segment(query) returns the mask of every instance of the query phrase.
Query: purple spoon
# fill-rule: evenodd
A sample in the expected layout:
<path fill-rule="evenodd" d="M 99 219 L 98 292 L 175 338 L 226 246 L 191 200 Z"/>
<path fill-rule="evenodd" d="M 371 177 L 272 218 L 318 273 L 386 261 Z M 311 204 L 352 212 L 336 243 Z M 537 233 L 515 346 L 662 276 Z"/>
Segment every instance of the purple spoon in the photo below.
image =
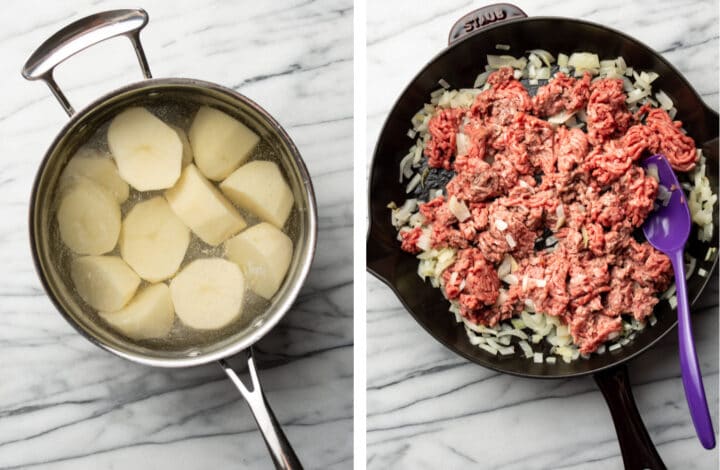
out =
<path fill-rule="evenodd" d="M 658 154 L 645 159 L 641 164 L 646 168 L 653 165 L 657 168 L 660 184 L 671 190 L 671 198 L 666 206 L 662 205 L 650 214 L 644 223 L 643 230 L 646 238 L 651 245 L 668 256 L 673 264 L 676 287 L 679 346 L 682 380 L 690 412 L 698 437 L 704 448 L 711 449 L 715 447 L 715 437 L 706 398 L 700 369 L 694 344 L 686 286 L 683 253 L 691 228 L 691 218 L 686 199 L 675 174 L 665 156 Z"/>

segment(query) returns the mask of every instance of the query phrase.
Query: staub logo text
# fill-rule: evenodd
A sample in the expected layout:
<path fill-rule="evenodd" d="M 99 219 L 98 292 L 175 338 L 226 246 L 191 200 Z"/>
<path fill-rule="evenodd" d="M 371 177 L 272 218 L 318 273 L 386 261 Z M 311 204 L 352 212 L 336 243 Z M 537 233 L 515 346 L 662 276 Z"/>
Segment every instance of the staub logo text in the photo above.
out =
<path fill-rule="evenodd" d="M 467 33 L 473 32 L 476 29 L 503 19 L 507 18 L 507 14 L 503 8 L 496 8 L 494 10 L 488 11 L 476 16 L 464 23 L 464 28 Z"/>

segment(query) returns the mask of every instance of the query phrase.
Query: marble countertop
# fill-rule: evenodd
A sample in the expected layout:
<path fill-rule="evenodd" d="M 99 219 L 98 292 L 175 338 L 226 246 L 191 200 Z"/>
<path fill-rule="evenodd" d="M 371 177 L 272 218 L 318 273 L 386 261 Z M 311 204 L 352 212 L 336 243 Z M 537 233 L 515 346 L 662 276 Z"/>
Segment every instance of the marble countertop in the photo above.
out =
<path fill-rule="evenodd" d="M 271 463 L 249 410 L 219 367 L 211 365 L 181 370 L 163 370 L 136 365 L 103 352 L 78 335 L 58 314 L 42 290 L 32 264 L 26 225 L 31 185 L 41 157 L 67 118 L 44 84 L 26 82 L 19 71 L 31 52 L 56 30 L 78 18 L 102 10 L 127 7 L 127 2 L 114 1 L 4 2 L 0 22 L 0 87 L 0 259 L 3 265 L 0 282 L 0 468 L 91 469 L 130 468 L 271 468 Z M 263 385 L 278 418 L 307 468 L 350 468 L 352 460 L 353 329 L 352 324 L 352 176 L 352 2 L 348 0 L 313 2 L 294 0 L 275 2 L 160 1 L 148 0 L 138 2 L 149 12 L 150 22 L 141 36 L 155 77 L 185 76 L 216 82 L 246 94 L 273 114 L 296 142 L 313 178 L 319 206 L 319 247 L 309 279 L 292 311 L 257 347 Z M 126 39 L 118 38 L 83 53 L 58 69 L 57 79 L 77 109 L 103 93 L 142 77 Z"/>
<path fill-rule="evenodd" d="M 468 362 L 450 352 L 424 332 L 383 284 L 368 274 L 367 449 L 368 469 L 470 468 L 607 470 L 623 468 L 613 425 L 603 398 L 591 378 L 551 381 L 522 379 L 496 373 Z M 616 0 L 569 2 L 544 0 L 515 2 L 530 15 L 552 15 L 573 17 L 604 23 L 636 37 L 658 50 L 689 79 L 711 108 L 718 109 L 718 15 L 716 2 L 632 2 Z M 367 156 L 371 156 L 380 128 L 396 97 L 421 67 L 445 46 L 449 28 L 460 16 L 486 3 L 465 1 L 424 2 L 422 9 L 410 2 L 368 2 L 368 127 Z M 718 450 L 706 451 L 697 442 L 687 409 L 679 373 L 676 334 L 670 334 L 656 347 L 629 364 L 635 396 L 648 430 L 668 468 L 717 469 Z M 718 425 L 718 281 L 716 275 L 693 319 L 705 384 L 716 429 Z"/>

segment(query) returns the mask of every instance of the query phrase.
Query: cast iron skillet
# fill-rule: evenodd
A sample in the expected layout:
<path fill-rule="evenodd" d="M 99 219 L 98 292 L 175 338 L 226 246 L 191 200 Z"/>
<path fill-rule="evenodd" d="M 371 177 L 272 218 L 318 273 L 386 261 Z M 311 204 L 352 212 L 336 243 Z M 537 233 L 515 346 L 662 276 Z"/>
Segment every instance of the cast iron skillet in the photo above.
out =
<path fill-rule="evenodd" d="M 471 361 L 497 371 L 530 378 L 565 378 L 592 374 L 606 399 L 614 421 L 626 469 L 666 469 L 645 428 L 633 399 L 625 363 L 651 347 L 676 326 L 676 315 L 666 302 L 660 302 L 656 308 L 657 324 L 646 329 L 629 344 L 618 350 L 571 363 L 536 364 L 522 356 L 492 356 L 469 343 L 462 325 L 456 323 L 440 291 L 423 282 L 416 273 L 418 259 L 402 251 L 386 205 L 391 201 L 402 202 L 407 198 L 403 185 L 398 183 L 399 162 L 413 142 L 407 136 L 411 118 L 429 99 L 429 93 L 438 88 L 438 80 L 443 78 L 454 88 L 472 87 L 476 76 L 484 70 L 486 54 L 498 54 L 495 44 L 508 44 L 512 48 L 506 53 L 517 57 L 530 49 L 540 48 L 553 52 L 593 51 L 605 59 L 621 56 L 636 69 L 657 71 L 660 75 L 653 88 L 664 90 L 674 101 L 686 129 L 707 157 L 709 178 L 714 192 L 718 192 L 718 115 L 706 106 L 692 87 L 675 68 L 649 47 L 618 31 L 596 24 L 567 18 L 549 17 L 528 18 L 517 6 L 498 4 L 479 9 L 461 18 L 452 28 L 448 47 L 427 64 L 405 89 L 393 107 L 384 125 L 375 150 L 369 184 L 369 212 L 370 224 L 367 242 L 367 269 L 389 286 L 420 325 L 449 349 Z M 715 212 L 713 240 L 709 243 L 699 243 L 694 229 L 685 251 L 698 259 L 698 266 L 711 273 L 718 259 L 704 261 L 708 247 L 718 245 L 718 220 Z M 697 300 L 709 278 L 695 275 L 687 282 L 691 303 Z"/>

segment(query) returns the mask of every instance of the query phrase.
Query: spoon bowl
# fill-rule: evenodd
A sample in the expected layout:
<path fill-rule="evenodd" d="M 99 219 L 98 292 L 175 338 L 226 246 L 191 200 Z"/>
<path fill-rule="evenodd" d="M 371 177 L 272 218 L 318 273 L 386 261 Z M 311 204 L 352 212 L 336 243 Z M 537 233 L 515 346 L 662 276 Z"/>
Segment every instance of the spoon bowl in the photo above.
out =
<path fill-rule="evenodd" d="M 643 226 L 643 231 L 648 242 L 657 249 L 664 252 L 678 250 L 684 248 L 691 230 L 691 216 L 685 195 L 675 174 L 667 159 L 661 153 L 647 158 L 642 162 L 643 167 L 649 170 L 654 167 L 656 169 L 660 184 L 670 192 L 670 197 L 665 204 L 658 204 L 656 208 L 646 220 Z"/>

